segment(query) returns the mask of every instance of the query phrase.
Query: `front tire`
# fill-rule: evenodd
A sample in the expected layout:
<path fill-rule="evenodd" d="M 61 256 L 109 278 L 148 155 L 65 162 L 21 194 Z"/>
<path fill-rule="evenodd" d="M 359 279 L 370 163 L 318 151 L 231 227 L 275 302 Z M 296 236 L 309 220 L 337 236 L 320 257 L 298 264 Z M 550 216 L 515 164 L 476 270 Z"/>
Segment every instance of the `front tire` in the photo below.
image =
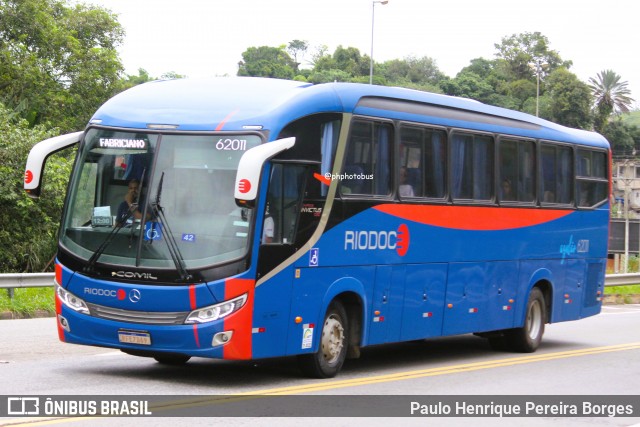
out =
<path fill-rule="evenodd" d="M 180 366 L 186 364 L 190 360 L 190 356 L 183 355 L 179 354 L 157 354 L 153 356 L 156 361 L 161 364 L 165 365 L 176 366 Z"/>
<path fill-rule="evenodd" d="M 348 323 L 346 311 L 341 303 L 335 301 L 330 304 L 327 310 L 322 327 L 318 351 L 312 354 L 306 354 L 298 356 L 298 363 L 300 368 L 305 375 L 316 378 L 332 378 L 341 370 L 348 351 Z"/>
<path fill-rule="evenodd" d="M 520 328 L 513 329 L 506 332 L 504 337 L 508 348 L 513 351 L 526 353 L 530 353 L 536 351 L 542 339 L 544 332 L 547 317 L 547 313 L 545 299 L 543 294 L 539 288 L 533 288 L 529 296 L 526 309 L 524 325 Z"/>

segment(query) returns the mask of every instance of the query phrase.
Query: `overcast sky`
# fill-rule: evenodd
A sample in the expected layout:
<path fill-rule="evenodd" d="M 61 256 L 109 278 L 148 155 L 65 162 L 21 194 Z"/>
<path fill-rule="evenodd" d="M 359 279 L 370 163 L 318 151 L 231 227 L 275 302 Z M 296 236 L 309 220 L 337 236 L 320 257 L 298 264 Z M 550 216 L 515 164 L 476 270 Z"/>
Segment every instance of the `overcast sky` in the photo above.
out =
<path fill-rule="evenodd" d="M 494 59 L 496 50 L 494 46 L 504 37 L 519 33 L 539 31 L 549 39 L 551 49 L 558 51 L 563 60 L 573 60 L 572 70 L 583 82 L 605 69 L 612 69 L 628 82 L 636 107 L 640 106 L 640 34 L 636 1 L 568 0 L 440 0 L 390 0 L 387 5 L 375 5 L 375 25 L 374 60 L 378 62 L 410 56 L 434 58 L 442 72 L 453 77 L 475 57 Z M 127 34 L 119 52 L 128 74 L 137 74 L 138 68 L 145 68 L 153 77 L 172 71 L 192 77 L 223 75 L 235 75 L 243 51 L 252 46 L 279 46 L 295 39 L 308 41 L 313 52 L 317 46 L 326 45 L 330 54 L 340 45 L 356 47 L 364 54 L 369 54 L 371 46 L 372 0 L 83 0 L 108 8 L 117 14 Z"/>

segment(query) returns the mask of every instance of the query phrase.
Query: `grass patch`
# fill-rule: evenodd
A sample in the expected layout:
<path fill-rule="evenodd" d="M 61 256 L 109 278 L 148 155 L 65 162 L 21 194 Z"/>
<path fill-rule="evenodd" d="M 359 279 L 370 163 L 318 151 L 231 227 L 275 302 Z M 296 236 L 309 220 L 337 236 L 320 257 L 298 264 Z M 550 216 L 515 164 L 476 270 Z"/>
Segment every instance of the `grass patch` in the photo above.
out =
<path fill-rule="evenodd" d="M 12 299 L 9 298 L 8 293 L 6 289 L 0 289 L 0 312 L 11 312 L 24 315 L 31 315 L 38 311 L 47 311 L 51 313 L 55 313 L 54 291 L 53 287 L 47 287 L 45 288 L 18 288 L 14 289 L 14 294 Z"/>
<path fill-rule="evenodd" d="M 609 286 L 605 287 L 605 295 L 629 295 L 640 294 L 640 285 L 628 285 L 626 286 Z"/>

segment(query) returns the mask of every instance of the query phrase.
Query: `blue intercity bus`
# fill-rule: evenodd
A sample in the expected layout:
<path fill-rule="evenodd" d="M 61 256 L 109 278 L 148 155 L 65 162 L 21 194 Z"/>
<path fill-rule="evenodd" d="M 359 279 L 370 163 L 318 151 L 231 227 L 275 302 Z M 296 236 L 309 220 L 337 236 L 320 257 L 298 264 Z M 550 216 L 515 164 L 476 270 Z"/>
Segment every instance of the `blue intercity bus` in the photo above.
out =
<path fill-rule="evenodd" d="M 25 189 L 33 197 L 40 196 L 44 164 L 49 154 L 79 143 L 61 223 L 55 278 L 58 334 L 63 342 L 113 348 L 168 364 L 182 364 L 192 357 L 244 360 L 296 355 L 304 373 L 317 377 L 333 377 L 347 358 L 357 358 L 364 346 L 471 333 L 487 338 L 492 347 L 532 353 L 539 346 L 546 324 L 584 318 L 601 312 L 607 250 L 610 183 L 610 149 L 607 140 L 595 133 L 567 128 L 529 115 L 458 98 L 405 89 L 346 83 L 319 84 L 256 78 L 217 78 L 158 81 L 137 86 L 110 99 L 95 113 L 84 131 L 56 137 L 34 145 L 27 162 Z"/>

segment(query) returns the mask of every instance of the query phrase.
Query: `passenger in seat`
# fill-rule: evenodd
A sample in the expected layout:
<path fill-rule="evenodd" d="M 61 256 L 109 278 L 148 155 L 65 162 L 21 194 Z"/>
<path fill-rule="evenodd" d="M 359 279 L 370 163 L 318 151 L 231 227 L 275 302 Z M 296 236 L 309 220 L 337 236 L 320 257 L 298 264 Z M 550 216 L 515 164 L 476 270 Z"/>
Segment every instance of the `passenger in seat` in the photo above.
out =
<path fill-rule="evenodd" d="M 414 191 L 413 186 L 407 183 L 407 171 L 405 167 L 400 168 L 400 184 L 398 188 L 398 192 L 401 197 L 414 197 Z"/>

